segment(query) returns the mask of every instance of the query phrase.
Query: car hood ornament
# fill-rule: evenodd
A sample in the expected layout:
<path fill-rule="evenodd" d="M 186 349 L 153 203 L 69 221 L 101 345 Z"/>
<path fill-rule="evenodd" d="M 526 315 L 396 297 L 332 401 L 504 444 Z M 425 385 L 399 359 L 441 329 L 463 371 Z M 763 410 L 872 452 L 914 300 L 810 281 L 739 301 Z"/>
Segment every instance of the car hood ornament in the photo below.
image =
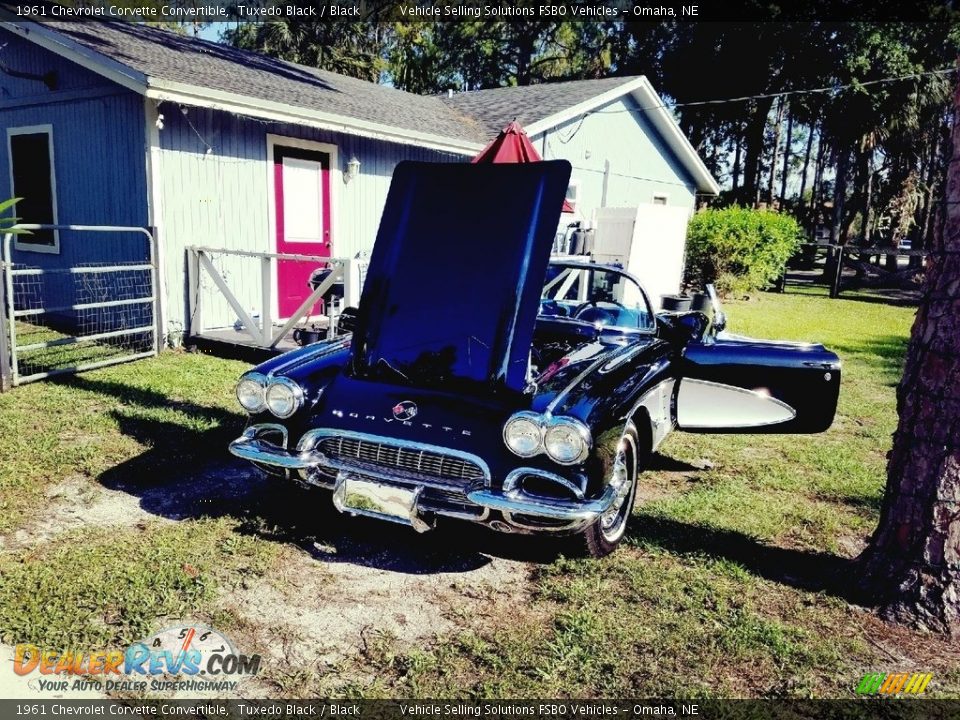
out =
<path fill-rule="evenodd" d="M 526 384 L 527 364 L 543 281 L 570 174 L 570 164 L 564 160 L 521 164 L 400 163 L 395 171 L 368 268 L 352 345 L 352 368 L 356 374 L 412 386 L 458 388 L 483 392 L 492 386 L 522 392 Z"/>

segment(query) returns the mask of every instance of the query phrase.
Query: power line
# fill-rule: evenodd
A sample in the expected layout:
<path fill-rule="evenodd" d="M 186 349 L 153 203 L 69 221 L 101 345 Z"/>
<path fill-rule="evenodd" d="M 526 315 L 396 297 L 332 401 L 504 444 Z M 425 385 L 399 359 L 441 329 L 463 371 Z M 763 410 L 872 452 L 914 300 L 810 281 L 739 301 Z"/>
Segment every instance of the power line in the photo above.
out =
<path fill-rule="evenodd" d="M 855 87 L 861 87 L 912 79 L 935 75 L 942 75 L 956 72 L 956 67 L 942 69 L 873 80 L 799 90 L 787 90 L 775 93 L 771 93 L 718 100 L 707 100 L 673 104 L 672 107 L 681 107 L 740 102 L 805 94 L 812 94 L 838 91 Z M 660 107 L 668 107 L 666 104 Z"/>
<path fill-rule="evenodd" d="M 729 98 L 697 101 L 691 101 L 683 103 L 661 104 L 636 108 L 625 108 L 613 110 L 591 110 L 580 115 L 578 123 L 574 129 L 564 138 L 559 138 L 563 144 L 567 144 L 578 134 L 587 116 L 597 114 L 612 114 L 645 112 L 651 110 L 698 106 L 715 105 L 799 95 L 835 92 L 851 88 L 869 86 L 937 75 L 945 75 L 957 72 L 957 67 L 947 68 L 859 82 L 848 83 L 808 89 L 786 90 L 778 92 Z"/>

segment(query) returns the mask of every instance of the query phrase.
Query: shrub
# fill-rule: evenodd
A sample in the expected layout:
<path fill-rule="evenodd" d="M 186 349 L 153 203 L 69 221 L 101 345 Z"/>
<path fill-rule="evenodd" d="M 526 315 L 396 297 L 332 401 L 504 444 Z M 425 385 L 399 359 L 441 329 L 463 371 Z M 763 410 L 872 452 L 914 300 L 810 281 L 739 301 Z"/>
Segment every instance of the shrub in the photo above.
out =
<path fill-rule="evenodd" d="M 796 252 L 803 237 L 799 223 L 791 216 L 769 210 L 758 210 L 731 206 L 723 208 L 705 210 L 694 215 L 688 226 L 686 253 L 686 281 L 700 287 L 713 282 L 721 294 L 742 295 L 766 287 L 781 274 L 788 259 Z"/>

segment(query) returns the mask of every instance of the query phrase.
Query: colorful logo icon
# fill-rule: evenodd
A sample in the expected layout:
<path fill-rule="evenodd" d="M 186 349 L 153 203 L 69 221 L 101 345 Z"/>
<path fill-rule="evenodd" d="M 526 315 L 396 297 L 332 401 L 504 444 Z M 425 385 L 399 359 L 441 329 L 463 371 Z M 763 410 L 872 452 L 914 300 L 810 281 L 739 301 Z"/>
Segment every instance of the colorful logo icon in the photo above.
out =
<path fill-rule="evenodd" d="M 932 673 L 867 673 L 861 680 L 855 690 L 856 694 L 865 695 L 894 695 L 903 693 L 912 694 L 919 694 L 924 692 L 932 677 Z"/>

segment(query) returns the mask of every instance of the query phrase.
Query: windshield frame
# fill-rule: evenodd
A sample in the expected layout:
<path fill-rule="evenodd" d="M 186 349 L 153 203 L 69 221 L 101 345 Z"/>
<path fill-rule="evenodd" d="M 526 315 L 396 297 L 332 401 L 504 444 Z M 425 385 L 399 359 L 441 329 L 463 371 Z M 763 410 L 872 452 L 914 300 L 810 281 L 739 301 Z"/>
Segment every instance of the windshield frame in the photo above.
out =
<path fill-rule="evenodd" d="M 620 267 L 590 262 L 573 260 L 551 259 L 548 264 L 548 269 L 556 267 L 568 269 L 609 272 L 621 276 L 628 282 L 632 282 L 638 289 L 645 305 L 647 314 L 650 319 L 650 326 L 645 328 L 619 325 L 607 325 L 603 326 L 604 331 L 608 329 L 650 335 L 657 334 L 657 319 L 648 295 L 641 282 L 634 276 Z M 581 323 L 586 322 L 572 317 L 560 317 L 538 315 L 538 317 L 545 317 L 550 319 Z M 543 296 L 541 290 L 541 301 Z"/>

